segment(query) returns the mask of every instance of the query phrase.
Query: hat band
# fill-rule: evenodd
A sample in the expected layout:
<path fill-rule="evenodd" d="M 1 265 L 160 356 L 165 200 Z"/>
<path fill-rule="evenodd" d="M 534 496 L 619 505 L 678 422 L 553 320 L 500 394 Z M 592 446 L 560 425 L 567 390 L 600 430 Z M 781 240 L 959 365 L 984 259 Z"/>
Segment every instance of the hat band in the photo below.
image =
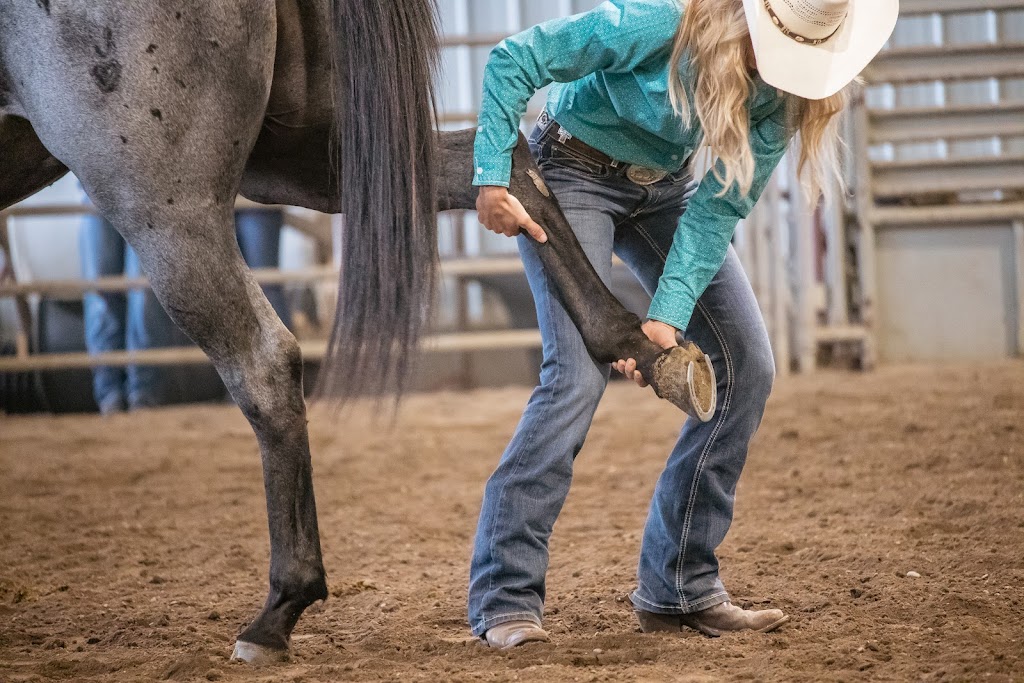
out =
<path fill-rule="evenodd" d="M 835 35 L 842 26 L 842 20 L 837 27 L 829 35 L 822 38 L 812 39 L 796 33 L 786 27 L 771 7 L 769 0 L 763 0 L 764 6 L 774 25 L 785 35 L 799 43 L 814 46 L 824 43 Z"/>

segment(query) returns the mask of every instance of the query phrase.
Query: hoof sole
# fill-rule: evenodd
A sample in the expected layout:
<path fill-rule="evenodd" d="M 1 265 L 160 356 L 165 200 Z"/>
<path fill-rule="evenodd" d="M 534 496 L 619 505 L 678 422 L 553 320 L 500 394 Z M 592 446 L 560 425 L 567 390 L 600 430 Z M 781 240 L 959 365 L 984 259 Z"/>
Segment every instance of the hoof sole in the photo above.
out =
<path fill-rule="evenodd" d="M 664 352 L 654 363 L 652 383 L 658 396 L 669 401 L 691 416 L 703 422 L 709 422 L 715 415 L 717 403 L 717 383 L 714 368 L 709 357 L 693 344 L 686 344 Z"/>
<path fill-rule="evenodd" d="M 235 644 L 231 659 L 233 661 L 241 661 L 254 666 L 266 666 L 286 662 L 289 658 L 289 651 L 271 648 L 239 640 Z"/>

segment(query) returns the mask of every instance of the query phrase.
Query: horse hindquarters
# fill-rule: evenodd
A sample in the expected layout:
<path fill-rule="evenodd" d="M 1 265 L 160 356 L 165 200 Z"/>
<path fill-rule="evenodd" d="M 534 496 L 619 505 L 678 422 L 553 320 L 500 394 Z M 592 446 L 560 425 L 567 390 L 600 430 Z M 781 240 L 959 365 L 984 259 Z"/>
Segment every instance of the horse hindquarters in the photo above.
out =
<path fill-rule="evenodd" d="M 310 603 L 327 597 L 313 493 L 298 344 L 279 320 L 243 262 L 234 235 L 233 204 L 246 158 L 257 136 L 266 106 L 274 59 L 275 10 L 272 0 L 186 1 L 174 3 L 132 3 L 129 9 L 115 0 L 70 0 L 45 6 L 26 3 L 38 15 L 25 25 L 15 63 L 7 65 L 28 91 L 26 112 L 44 144 L 80 178 L 95 203 L 138 253 L 158 298 L 176 323 L 210 356 L 239 406 L 254 428 L 262 453 L 271 541 L 270 593 L 264 610 L 242 635 L 236 652 L 249 661 L 284 657 L 295 622 Z"/>

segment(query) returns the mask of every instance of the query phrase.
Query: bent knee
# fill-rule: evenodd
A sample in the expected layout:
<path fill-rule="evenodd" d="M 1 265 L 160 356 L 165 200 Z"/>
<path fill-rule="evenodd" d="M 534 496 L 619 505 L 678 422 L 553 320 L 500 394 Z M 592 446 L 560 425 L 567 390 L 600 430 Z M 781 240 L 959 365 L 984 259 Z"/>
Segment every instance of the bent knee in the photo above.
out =
<path fill-rule="evenodd" d="M 751 399 L 762 401 L 767 401 L 773 387 L 776 376 L 776 367 L 773 355 L 770 348 L 753 350 L 744 355 L 741 362 L 736 365 L 734 382 L 736 390 Z"/>
<path fill-rule="evenodd" d="M 541 387 L 550 393 L 553 400 L 557 402 L 574 403 L 592 403 L 596 405 L 604 393 L 609 377 L 607 366 L 603 369 L 594 365 L 588 357 L 586 364 L 581 366 L 545 368 L 541 375 Z"/>

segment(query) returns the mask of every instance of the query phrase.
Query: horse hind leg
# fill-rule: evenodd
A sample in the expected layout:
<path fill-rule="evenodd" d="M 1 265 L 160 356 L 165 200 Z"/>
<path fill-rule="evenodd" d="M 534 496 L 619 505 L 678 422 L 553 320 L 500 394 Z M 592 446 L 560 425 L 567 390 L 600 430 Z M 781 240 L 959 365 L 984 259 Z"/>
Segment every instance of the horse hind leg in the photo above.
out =
<path fill-rule="evenodd" d="M 264 0 L 235 0 L 221 3 L 187 3 L 187 11 L 167 12 L 166 3 L 135 3 L 126 11 L 117 3 L 99 3 L 72 22 L 89 40 L 68 39 L 56 28 L 41 26 L 36 39 L 41 49 L 20 56 L 34 107 L 28 114 L 43 143 L 80 178 L 95 204 L 136 250 L 158 298 L 175 322 L 207 353 L 255 431 L 262 457 L 271 545 L 269 596 L 261 613 L 239 637 L 236 656 L 257 663 L 286 658 L 292 630 L 306 606 L 327 597 L 314 499 L 299 346 L 277 316 L 243 262 L 234 234 L 233 204 L 247 156 L 259 133 L 272 77 L 276 25 L 273 4 Z M 119 88 L 108 92 L 75 75 L 88 68 L 68 69 L 66 64 L 86 65 L 95 60 L 123 64 Z M 33 85 L 27 73 L 34 67 L 50 75 L 50 80 Z M 224 28 L 240 26 L 249 30 L 233 32 Z"/>
<path fill-rule="evenodd" d="M 321 554 L 302 386 L 302 357 L 296 340 L 283 325 L 245 265 L 235 243 L 230 205 L 196 211 L 185 209 L 164 212 L 156 224 L 128 232 L 129 240 L 138 251 L 159 299 L 176 323 L 209 354 L 234 398 L 255 431 L 261 450 L 271 544 L 270 590 L 263 610 L 238 638 L 233 657 L 258 664 L 287 659 L 291 632 L 307 606 L 328 596 Z M 139 219 L 116 209 L 112 212 L 115 226 Z"/>
<path fill-rule="evenodd" d="M 270 591 L 264 609 L 238 639 L 235 656 L 255 664 L 286 658 L 292 630 L 306 606 L 327 597 L 313 490 L 305 406 L 302 387 L 302 357 L 296 340 L 280 321 L 242 259 L 234 234 L 232 190 L 220 195 L 168 205 L 164 199 L 140 205 L 100 199 L 100 207 L 136 249 L 158 297 L 172 318 L 210 356 L 231 394 L 254 429 L 261 450 L 271 544 Z M 115 194 L 142 197 L 167 194 L 130 185 Z M 210 159 L 196 160 L 195 168 L 215 169 L 221 165 Z M 223 169 L 235 178 L 239 169 Z"/>
<path fill-rule="evenodd" d="M 257 664 L 287 659 L 290 635 L 306 606 L 327 598 L 326 578 L 321 557 L 302 384 L 302 357 L 297 342 L 277 316 L 242 260 L 234 236 L 233 214 L 229 203 L 216 207 L 163 209 L 154 221 L 139 225 L 140 217 L 133 211 L 111 206 L 107 211 L 116 226 L 131 225 L 126 231 L 152 281 L 155 292 L 172 318 L 211 357 L 231 394 L 254 429 L 261 450 L 271 544 L 270 589 L 264 609 L 237 640 L 234 657 Z"/>
<path fill-rule="evenodd" d="M 302 612 L 313 602 L 327 599 L 326 579 L 321 556 L 302 384 L 302 361 L 298 343 L 278 318 L 241 257 L 235 237 L 231 202 L 211 200 L 200 205 L 127 207 L 102 201 L 104 210 L 137 251 L 157 295 L 172 318 L 212 359 L 230 392 L 253 428 L 261 450 L 271 544 L 270 589 L 264 609 L 238 639 L 234 657 L 258 664 L 287 658 L 290 636 Z M 135 196 L 139 188 L 128 187 L 124 189 Z"/>

